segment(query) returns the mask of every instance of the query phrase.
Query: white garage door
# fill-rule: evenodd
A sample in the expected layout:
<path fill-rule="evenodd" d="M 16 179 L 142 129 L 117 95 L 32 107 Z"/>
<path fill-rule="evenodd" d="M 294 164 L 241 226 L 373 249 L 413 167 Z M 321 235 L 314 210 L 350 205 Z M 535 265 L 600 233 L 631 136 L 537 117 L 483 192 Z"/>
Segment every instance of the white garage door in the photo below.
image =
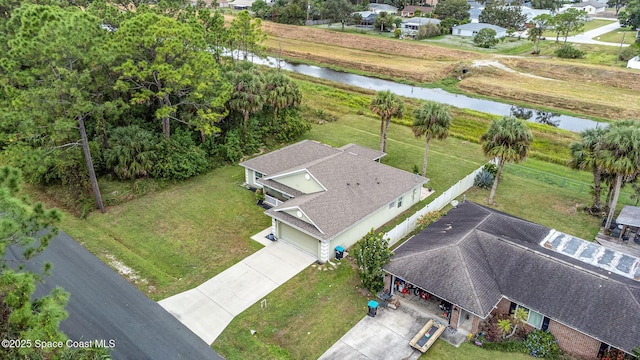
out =
<path fill-rule="evenodd" d="M 319 241 L 312 237 L 299 231 L 292 227 L 283 223 L 278 223 L 279 233 L 279 240 L 283 240 L 306 252 L 310 254 L 316 258 L 318 258 L 319 248 Z"/>

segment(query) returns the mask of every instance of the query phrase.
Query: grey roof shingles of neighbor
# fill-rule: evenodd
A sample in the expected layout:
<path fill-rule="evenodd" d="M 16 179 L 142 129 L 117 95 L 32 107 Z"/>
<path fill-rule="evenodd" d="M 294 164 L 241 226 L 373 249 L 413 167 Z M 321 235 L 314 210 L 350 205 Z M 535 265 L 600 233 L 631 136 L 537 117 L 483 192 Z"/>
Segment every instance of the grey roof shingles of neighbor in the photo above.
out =
<path fill-rule="evenodd" d="M 349 152 L 342 152 L 310 164 L 305 169 L 319 181 L 328 191 L 302 195 L 297 197 L 267 211 L 268 215 L 298 227 L 316 237 L 322 239 L 330 239 L 340 234 L 379 209 L 387 205 L 412 189 L 420 186 L 429 180 L 427 179 L 359 156 Z M 308 224 L 282 211 L 293 207 L 297 207 L 310 218 L 317 227 Z"/>
<path fill-rule="evenodd" d="M 551 229 L 466 201 L 396 249 L 390 263 L 385 266 L 385 270 L 418 286 L 481 317 L 485 318 L 503 297 L 518 303 L 610 345 L 629 352 L 640 344 L 640 282 L 627 278 L 546 248 L 539 245 Z"/>

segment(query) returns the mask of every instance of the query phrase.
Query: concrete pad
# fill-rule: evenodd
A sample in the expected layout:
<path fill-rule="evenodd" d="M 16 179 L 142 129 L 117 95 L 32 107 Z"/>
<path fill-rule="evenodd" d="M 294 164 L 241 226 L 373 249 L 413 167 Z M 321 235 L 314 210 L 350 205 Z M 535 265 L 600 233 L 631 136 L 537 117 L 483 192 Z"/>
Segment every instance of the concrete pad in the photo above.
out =
<path fill-rule="evenodd" d="M 265 237 L 268 235 L 272 232 L 272 229 L 273 228 L 269 227 L 252 236 L 251 235 L 251 239 L 265 246 L 269 246 L 275 242 L 268 239 Z"/>
<path fill-rule="evenodd" d="M 175 317 L 186 326 L 194 333 L 208 344 L 211 344 L 228 324 L 230 323 L 234 316 L 221 306 L 213 302 L 197 289 L 193 289 L 163 300 L 159 302 L 161 306 Z"/>
<path fill-rule="evenodd" d="M 264 297 L 279 286 L 313 263 L 316 259 L 286 243 L 278 242 L 272 242 L 265 247 L 209 280 L 198 287 L 162 300 L 159 304 L 210 345 L 220 335 L 233 318 Z"/>
<path fill-rule="evenodd" d="M 429 319 L 412 311 L 393 310 L 381 308 L 375 317 L 366 316 L 319 358 L 326 360 L 334 359 L 377 360 L 416 359 L 422 354 L 408 344 Z"/>

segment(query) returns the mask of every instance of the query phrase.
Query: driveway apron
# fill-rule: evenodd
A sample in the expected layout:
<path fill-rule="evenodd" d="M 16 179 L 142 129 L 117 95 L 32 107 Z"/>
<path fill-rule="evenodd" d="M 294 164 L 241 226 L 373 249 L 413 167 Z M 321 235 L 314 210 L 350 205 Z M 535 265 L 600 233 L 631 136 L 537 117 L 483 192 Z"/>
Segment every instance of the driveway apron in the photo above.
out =
<path fill-rule="evenodd" d="M 160 301 L 159 304 L 208 344 L 213 343 L 235 316 L 263 298 L 278 287 L 314 262 L 315 258 L 283 242 L 278 241 L 269 244 L 264 248 L 251 255 L 208 281 L 195 288 Z"/>

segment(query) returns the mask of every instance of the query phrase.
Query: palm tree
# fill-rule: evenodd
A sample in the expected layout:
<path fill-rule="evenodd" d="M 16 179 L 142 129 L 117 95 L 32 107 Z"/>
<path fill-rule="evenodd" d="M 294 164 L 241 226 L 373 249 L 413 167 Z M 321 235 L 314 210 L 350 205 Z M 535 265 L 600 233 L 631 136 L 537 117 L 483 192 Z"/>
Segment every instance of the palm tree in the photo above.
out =
<path fill-rule="evenodd" d="M 302 97 L 300 90 L 297 86 L 287 75 L 280 71 L 271 71 L 266 75 L 265 84 L 266 82 L 264 95 L 266 103 L 272 107 L 274 111 L 274 122 L 277 122 L 277 115 L 279 110 L 298 105 L 301 101 Z"/>
<path fill-rule="evenodd" d="M 543 33 L 543 29 L 540 27 L 533 27 L 528 30 L 528 39 L 534 43 L 534 48 L 532 53 L 537 55 L 540 51 L 538 47 L 539 42 L 541 37 Z"/>
<path fill-rule="evenodd" d="M 452 117 L 449 106 L 435 102 L 425 102 L 421 108 L 416 108 L 414 112 L 414 120 L 412 128 L 413 133 L 417 137 L 425 136 L 426 140 L 425 150 L 422 171 L 422 177 L 426 176 L 426 171 L 428 158 L 429 144 L 430 140 L 433 138 L 440 140 L 445 139 L 448 135 Z"/>
<path fill-rule="evenodd" d="M 533 139 L 531 132 L 523 121 L 511 116 L 506 116 L 501 119 L 493 120 L 489 128 L 486 133 L 482 135 L 480 139 L 483 152 L 489 157 L 498 159 L 498 168 L 488 201 L 489 204 L 493 204 L 493 201 L 502 170 L 505 162 L 520 162 L 526 159 L 530 145 Z"/>
<path fill-rule="evenodd" d="M 605 228 L 608 229 L 611 224 L 617 203 L 621 187 L 625 178 L 637 174 L 640 170 L 640 125 L 636 122 L 626 121 L 612 125 L 603 139 L 597 160 L 597 164 L 605 170 L 615 175 L 615 184 Z"/>
<path fill-rule="evenodd" d="M 404 102 L 396 95 L 387 90 L 388 91 L 382 91 L 377 93 L 375 98 L 370 102 L 370 110 L 381 118 L 380 139 L 380 149 L 382 152 L 386 152 L 386 145 L 389 125 L 392 117 L 398 118 L 402 118 L 404 110 Z"/>
<path fill-rule="evenodd" d="M 594 198 L 592 207 L 589 209 L 593 213 L 598 213 L 602 210 L 601 200 L 602 168 L 596 162 L 597 155 L 607 130 L 603 128 L 587 129 L 580 134 L 582 140 L 569 145 L 571 156 L 569 166 L 574 169 L 585 170 L 591 169 L 594 180 L 593 196 Z"/>
<path fill-rule="evenodd" d="M 232 92 L 229 100 L 228 105 L 231 110 L 242 114 L 244 135 L 246 136 L 248 126 L 248 122 L 250 114 L 258 112 L 263 109 L 264 103 L 264 94 L 263 96 L 264 80 L 262 74 L 257 71 L 253 66 L 250 66 L 230 73 L 230 81 L 232 85 Z"/>

